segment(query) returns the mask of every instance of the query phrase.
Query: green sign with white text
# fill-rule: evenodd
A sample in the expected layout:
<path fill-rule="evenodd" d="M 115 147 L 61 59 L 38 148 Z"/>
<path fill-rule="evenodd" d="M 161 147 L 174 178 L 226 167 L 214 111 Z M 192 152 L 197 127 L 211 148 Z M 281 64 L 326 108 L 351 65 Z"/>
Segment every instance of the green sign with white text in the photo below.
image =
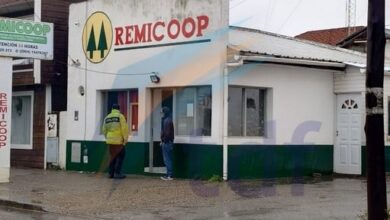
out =
<path fill-rule="evenodd" d="M 49 23 L 41 22 L 35 22 L 27 20 L 23 20 L 0 17 L 0 56 L 18 57 L 31 58 L 51 60 L 53 57 L 53 24 Z"/>

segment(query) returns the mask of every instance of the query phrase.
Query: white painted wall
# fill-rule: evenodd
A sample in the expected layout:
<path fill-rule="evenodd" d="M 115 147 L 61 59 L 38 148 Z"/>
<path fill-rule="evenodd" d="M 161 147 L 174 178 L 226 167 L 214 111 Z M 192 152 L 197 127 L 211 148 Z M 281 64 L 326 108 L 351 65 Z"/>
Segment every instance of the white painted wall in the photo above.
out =
<path fill-rule="evenodd" d="M 321 125 L 319 132 L 311 132 L 306 135 L 305 143 L 333 145 L 334 100 L 333 85 L 333 76 L 332 72 L 323 70 L 268 64 L 246 64 L 240 69 L 230 70 L 229 75 L 229 85 L 236 85 L 256 87 L 272 89 L 271 94 L 267 95 L 268 100 L 267 113 L 268 117 L 267 120 L 274 120 L 276 123 L 276 136 L 275 141 L 267 140 L 268 144 L 298 144 L 292 143 L 292 137 L 297 126 L 308 121 L 318 121 Z M 237 138 L 229 137 L 228 144 L 260 144 L 266 141 L 264 138 Z"/>
<path fill-rule="evenodd" d="M 150 100 L 148 93 L 150 88 L 159 87 L 176 87 L 190 85 L 212 85 L 213 91 L 213 114 L 212 122 L 213 126 L 212 137 L 199 139 L 199 142 L 220 143 L 222 118 L 220 111 L 222 104 L 220 89 L 222 89 L 222 75 L 226 55 L 227 35 L 220 34 L 228 27 L 228 1 L 222 0 L 211 1 L 205 0 L 194 1 L 158 0 L 122 0 L 113 2 L 100 0 L 95 0 L 70 5 L 69 32 L 70 39 L 74 39 L 69 43 L 69 64 L 74 60 L 80 60 L 81 66 L 70 66 L 68 72 L 68 129 L 67 140 L 104 140 L 100 133 L 101 105 L 101 95 L 100 91 L 105 90 L 139 88 L 139 131 L 137 136 L 131 137 L 130 141 L 141 142 L 149 142 L 149 128 L 148 123 Z M 168 21 L 172 18 L 183 18 L 189 16 L 208 15 L 210 19 L 209 27 L 206 32 L 205 38 L 211 39 L 211 43 L 196 44 L 121 51 L 111 51 L 107 58 L 99 64 L 93 64 L 87 61 L 83 52 L 81 39 L 84 24 L 89 16 L 96 11 L 104 11 L 109 17 L 114 27 L 135 24 L 140 24 L 162 20 Z M 162 81 L 158 84 L 152 84 L 147 73 L 158 72 Z M 86 95 L 81 96 L 78 91 L 79 86 L 84 86 Z M 79 111 L 79 121 L 74 121 L 74 111 Z M 190 140 L 184 137 L 181 141 L 186 142 Z M 190 142 L 197 142 L 192 138 Z"/>
<path fill-rule="evenodd" d="M 12 95 L 12 58 L 8 57 L 0 57 L 0 93 L 1 97 L 0 100 L 1 104 L 0 117 L 0 131 L 1 129 L 0 135 L 1 139 L 0 144 L 0 183 L 8 183 L 10 175 L 10 165 L 11 143 L 11 132 Z"/>
<path fill-rule="evenodd" d="M 51 85 L 46 85 L 46 93 L 45 97 L 46 101 L 45 102 L 45 134 L 44 149 L 45 147 L 44 154 L 44 169 L 48 168 L 47 167 L 47 148 L 48 130 L 48 125 L 47 123 L 48 119 L 48 115 L 52 110 L 52 89 Z"/>
<path fill-rule="evenodd" d="M 41 60 L 35 59 L 34 60 L 34 72 L 33 70 L 34 76 L 34 83 L 36 84 L 40 84 L 41 82 Z M 34 16 L 33 20 L 40 23 L 41 19 L 42 8 L 42 4 L 41 0 L 34 0 Z"/>
<path fill-rule="evenodd" d="M 67 129 L 67 112 L 60 112 L 59 117 L 59 159 L 59 165 L 61 169 L 65 169 L 66 167 L 66 147 Z"/>
<path fill-rule="evenodd" d="M 365 82 L 366 76 L 364 72 L 361 72 L 359 68 L 348 66 L 345 72 L 336 72 L 334 75 L 334 89 L 335 93 L 352 93 L 361 92 L 365 91 Z"/>
<path fill-rule="evenodd" d="M 389 118 L 390 117 L 388 113 L 389 108 L 388 103 L 390 100 L 390 76 L 385 76 L 384 79 L 384 127 L 385 139 L 385 143 L 386 145 L 390 145 L 390 134 L 388 130 L 388 126 Z"/>
<path fill-rule="evenodd" d="M 385 60 L 386 58 L 385 64 L 386 62 L 388 66 L 390 63 L 390 40 L 388 40 L 386 41 L 385 52 Z"/>

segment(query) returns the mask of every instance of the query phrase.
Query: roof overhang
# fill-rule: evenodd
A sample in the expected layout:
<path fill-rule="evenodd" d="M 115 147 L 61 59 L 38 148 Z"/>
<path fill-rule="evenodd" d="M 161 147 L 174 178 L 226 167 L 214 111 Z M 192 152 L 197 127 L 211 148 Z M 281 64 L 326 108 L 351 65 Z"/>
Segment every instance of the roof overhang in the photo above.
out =
<path fill-rule="evenodd" d="M 256 63 L 277 64 L 282 65 L 297 66 L 310 68 L 327 69 L 343 71 L 346 68 L 347 64 L 339 62 L 327 61 L 315 60 L 300 58 L 295 58 L 279 57 L 264 55 L 252 55 L 248 56 L 242 55 L 236 55 L 233 59 L 237 62 L 228 64 L 228 66 L 236 66 L 244 64 L 252 63 Z"/>
<path fill-rule="evenodd" d="M 359 68 L 362 73 L 366 71 L 366 64 L 361 63 L 347 62 L 326 61 L 316 60 L 301 58 L 294 58 L 278 57 L 266 55 L 235 55 L 234 58 L 235 62 L 228 63 L 227 66 L 231 67 L 235 67 L 240 66 L 245 64 L 256 63 L 276 64 L 283 65 L 298 66 L 303 67 L 323 69 L 329 69 L 333 70 L 344 71 L 347 66 L 351 66 Z M 390 76 L 390 66 L 384 65 L 384 74 Z"/>
<path fill-rule="evenodd" d="M 365 72 L 366 70 L 366 64 L 361 63 L 345 62 L 343 62 L 347 65 L 356 67 L 361 69 L 361 72 Z M 386 66 L 385 64 L 384 69 L 384 71 L 385 75 L 389 75 L 390 77 L 390 66 Z"/>
<path fill-rule="evenodd" d="M 27 13 L 34 13 L 34 0 L 15 0 L 13 1 L 7 1 L 4 3 L 2 3 L 0 10 L 0 15 L 4 17 L 18 17 Z"/>

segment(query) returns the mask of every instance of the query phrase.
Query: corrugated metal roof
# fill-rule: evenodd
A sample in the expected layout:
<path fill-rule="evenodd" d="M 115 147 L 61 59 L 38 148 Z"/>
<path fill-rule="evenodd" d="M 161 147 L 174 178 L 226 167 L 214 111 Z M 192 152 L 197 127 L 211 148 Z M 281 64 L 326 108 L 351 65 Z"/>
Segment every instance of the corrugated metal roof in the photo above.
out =
<path fill-rule="evenodd" d="M 302 43 L 307 45 L 311 45 L 319 48 L 340 52 L 361 58 L 366 56 L 366 54 L 360 52 L 342 48 L 330 45 L 302 39 L 300 39 L 288 36 L 278 34 L 264 31 L 260 30 L 242 27 L 230 26 L 229 28 L 233 30 L 236 30 L 246 32 L 256 33 L 263 34 L 269 36 L 296 42 Z M 317 59 L 309 56 L 307 57 L 302 56 L 301 58 L 310 59 Z M 341 62 L 341 60 L 332 60 L 336 62 Z M 281 56 L 283 55 L 278 54 L 272 54 L 274 55 Z M 260 52 L 258 51 L 253 51 L 256 52 Z"/>
<path fill-rule="evenodd" d="M 271 57 L 280 58 L 293 59 L 306 60 L 315 61 L 328 62 L 343 63 L 341 62 L 336 60 L 324 59 L 320 59 L 309 57 L 288 56 L 284 55 L 267 53 L 261 53 L 254 51 L 248 51 L 240 50 L 240 55 L 247 55 L 245 56 L 256 55 L 267 56 Z M 229 47 L 231 47 L 230 45 Z M 234 49 L 233 47 L 232 49 Z"/>

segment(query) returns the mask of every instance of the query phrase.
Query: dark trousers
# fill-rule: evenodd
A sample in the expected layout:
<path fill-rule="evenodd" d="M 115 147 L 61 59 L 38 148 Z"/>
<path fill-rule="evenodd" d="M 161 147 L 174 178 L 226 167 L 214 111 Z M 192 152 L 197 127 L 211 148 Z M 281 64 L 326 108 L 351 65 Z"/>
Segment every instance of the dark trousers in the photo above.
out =
<path fill-rule="evenodd" d="M 123 145 L 109 145 L 110 157 L 109 174 L 112 178 L 115 174 L 121 174 L 122 167 L 123 161 L 125 157 L 125 149 Z"/>

